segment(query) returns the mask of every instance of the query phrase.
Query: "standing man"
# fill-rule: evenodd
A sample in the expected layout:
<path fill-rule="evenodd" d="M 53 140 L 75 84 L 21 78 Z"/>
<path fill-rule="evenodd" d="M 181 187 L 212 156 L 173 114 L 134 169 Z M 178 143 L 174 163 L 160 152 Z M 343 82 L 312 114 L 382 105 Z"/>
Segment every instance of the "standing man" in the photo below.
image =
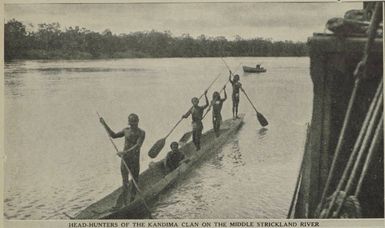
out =
<path fill-rule="evenodd" d="M 239 118 L 238 115 L 239 97 L 240 89 L 242 89 L 242 85 L 239 81 L 239 75 L 235 74 L 232 81 L 231 77 L 232 73 L 230 70 L 229 80 L 232 85 L 233 90 L 232 93 L 232 105 L 233 119 Z"/>
<path fill-rule="evenodd" d="M 125 162 L 129 169 L 131 173 L 133 179 L 138 183 L 138 181 L 140 166 L 139 160 L 140 156 L 140 149 L 144 141 L 145 137 L 145 131 L 144 131 L 138 127 L 139 119 L 138 115 L 133 113 L 128 116 L 128 124 L 129 126 L 117 133 L 113 132 L 109 126 L 106 123 L 103 118 L 100 118 L 100 123 L 104 126 L 108 133 L 111 138 L 118 138 L 125 137 L 124 151 L 116 153 L 122 158 L 121 165 L 121 172 L 123 183 L 123 190 L 117 200 L 116 205 L 113 209 L 118 209 L 122 207 L 127 205 L 127 195 L 130 191 L 130 202 L 134 200 L 136 195 L 137 190 L 132 181 L 129 185 L 129 172 L 126 167 L 124 163 Z"/>
<path fill-rule="evenodd" d="M 192 101 L 193 106 L 192 107 L 186 114 L 181 117 L 183 118 L 187 118 L 191 113 L 192 119 L 192 132 L 193 142 L 196 147 L 196 151 L 200 150 L 200 141 L 203 129 L 202 119 L 204 110 L 205 109 L 209 106 L 209 102 L 207 96 L 207 89 L 204 93 L 206 104 L 203 106 L 199 106 L 199 99 L 196 97 L 192 98 L 191 103 Z"/>
<path fill-rule="evenodd" d="M 213 126 L 216 137 L 220 136 L 219 135 L 220 127 L 222 120 L 221 112 L 223 104 L 223 103 L 227 98 L 226 90 L 226 86 L 223 87 L 224 93 L 224 98 L 222 99 L 219 92 L 215 91 L 213 94 L 213 99 L 212 97 L 211 105 L 213 108 L 212 114 L 212 118 Z"/>

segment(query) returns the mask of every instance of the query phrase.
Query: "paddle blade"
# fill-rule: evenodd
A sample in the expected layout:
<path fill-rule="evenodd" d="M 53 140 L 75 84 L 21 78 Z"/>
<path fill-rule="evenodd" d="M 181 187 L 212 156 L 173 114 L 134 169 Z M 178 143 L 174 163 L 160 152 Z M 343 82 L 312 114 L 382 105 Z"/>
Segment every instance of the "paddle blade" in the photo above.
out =
<path fill-rule="evenodd" d="M 152 146 L 153 147 L 149 150 L 148 155 L 149 157 L 154 158 L 158 155 L 163 148 L 165 144 L 166 139 L 164 138 L 163 138 L 159 140 Z"/>
<path fill-rule="evenodd" d="M 192 134 L 191 130 L 190 132 L 186 132 L 180 139 L 179 142 L 184 143 L 186 143 L 190 138 Z"/>
<path fill-rule="evenodd" d="M 268 121 L 267 120 L 261 113 L 257 112 L 257 118 L 262 127 L 264 127 L 268 125 Z"/>

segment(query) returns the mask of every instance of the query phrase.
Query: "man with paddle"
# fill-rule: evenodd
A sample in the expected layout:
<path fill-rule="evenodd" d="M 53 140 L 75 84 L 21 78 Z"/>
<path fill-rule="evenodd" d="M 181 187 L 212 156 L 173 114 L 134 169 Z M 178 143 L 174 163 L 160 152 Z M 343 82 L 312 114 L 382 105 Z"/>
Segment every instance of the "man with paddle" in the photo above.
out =
<path fill-rule="evenodd" d="M 121 167 L 121 172 L 123 183 L 123 190 L 117 200 L 116 205 L 113 209 L 118 209 L 122 207 L 127 205 L 127 196 L 130 191 L 130 202 L 134 200 L 136 195 L 137 190 L 133 183 L 129 184 L 129 171 L 131 171 L 132 177 L 136 183 L 138 182 L 139 172 L 140 166 L 139 165 L 140 149 L 144 141 L 145 137 L 145 131 L 144 131 L 138 127 L 139 119 L 138 115 L 133 113 L 128 116 L 128 123 L 129 127 L 124 128 L 124 129 L 117 133 L 111 130 L 102 117 L 100 117 L 100 122 L 105 128 L 111 138 L 118 138 L 125 137 L 124 151 L 116 153 L 122 158 Z M 124 167 L 126 163 L 128 167 Z"/>
<path fill-rule="evenodd" d="M 206 89 L 204 93 L 206 104 L 203 106 L 199 106 L 199 99 L 196 97 L 192 98 L 191 103 L 192 101 L 193 106 L 191 108 L 187 113 L 182 116 L 182 118 L 187 118 L 191 113 L 192 119 L 192 132 L 193 142 L 195 146 L 197 151 L 200 150 L 200 139 L 202 134 L 203 128 L 202 119 L 204 110 L 209 106 L 209 102 L 207 96 L 207 91 Z"/>
<path fill-rule="evenodd" d="M 230 70 L 229 73 L 230 71 L 229 80 L 232 85 L 233 90 L 232 95 L 232 105 L 233 119 L 239 118 L 238 115 L 239 97 L 240 89 L 242 89 L 242 85 L 239 81 L 239 75 L 235 74 L 232 81 L 231 77 L 232 73 Z"/>
<path fill-rule="evenodd" d="M 239 90 L 241 90 L 243 92 L 250 104 L 256 112 L 257 118 L 262 127 L 264 127 L 268 125 L 268 122 L 266 118 L 259 112 L 258 112 L 256 108 L 250 99 L 246 92 L 242 87 L 241 83 L 239 81 L 239 76 L 237 75 L 234 76 L 234 80 L 231 80 L 231 76 L 232 74 L 231 70 L 222 57 L 222 60 L 225 65 L 229 71 L 230 72 L 229 79 L 233 86 L 233 96 L 232 94 L 233 102 L 233 119 L 234 117 L 234 110 L 235 112 L 235 118 L 237 117 L 239 100 Z M 236 86 L 235 88 L 234 86 L 234 82 Z"/>

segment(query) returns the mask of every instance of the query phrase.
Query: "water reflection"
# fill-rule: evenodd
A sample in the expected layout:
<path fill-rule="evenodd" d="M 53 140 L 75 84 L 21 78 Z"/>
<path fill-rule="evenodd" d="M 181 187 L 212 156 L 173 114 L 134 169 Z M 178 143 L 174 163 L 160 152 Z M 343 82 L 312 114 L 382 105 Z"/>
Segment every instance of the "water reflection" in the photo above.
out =
<path fill-rule="evenodd" d="M 214 156 L 214 158 L 209 161 L 211 161 L 210 163 L 213 167 L 217 169 L 221 169 L 223 166 L 224 153 L 222 152 L 218 153 Z"/>
<path fill-rule="evenodd" d="M 17 97 L 19 96 L 23 96 L 22 90 L 21 86 L 22 88 L 24 85 L 23 79 L 17 74 L 13 74 L 9 75 L 6 74 L 4 79 L 4 84 L 7 90 L 5 90 L 7 96 L 7 92 L 11 94 L 10 95 Z"/>
<path fill-rule="evenodd" d="M 269 129 L 264 127 L 260 129 L 259 128 L 258 133 L 259 137 L 257 138 L 261 139 L 264 139 L 267 133 L 268 130 Z"/>
<path fill-rule="evenodd" d="M 147 152 L 155 141 L 164 135 L 187 108 L 191 97 L 196 96 L 207 87 L 207 82 L 221 72 L 225 75 L 212 86 L 217 90 L 222 87 L 228 76 L 228 71 L 223 67 L 223 63 L 214 58 L 193 58 L 189 59 L 140 59 L 76 61 L 27 61 L 5 65 L 5 139 L 7 158 L 5 176 L 5 214 L 7 218 L 22 219 L 66 219 L 62 212 L 74 215 L 81 209 L 104 197 L 121 184 L 119 161 L 111 152 L 111 147 L 95 116 L 96 110 L 106 115 L 114 129 L 126 125 L 127 113 L 136 112 L 140 114 L 142 126 L 148 133 L 142 150 Z M 266 63 L 269 67 L 269 77 L 244 77 L 242 82 L 250 97 L 262 110 L 273 124 L 267 129 L 256 130 L 255 111 L 245 102 L 241 103 L 240 111 L 246 113 L 245 124 L 234 138 L 229 138 L 226 144 L 205 162 L 195 168 L 185 179 L 181 180 L 160 198 L 160 202 L 153 208 L 157 218 L 242 218 L 270 216 L 276 218 L 282 218 L 286 215 L 281 202 L 290 201 L 290 196 L 283 195 L 280 189 L 286 189 L 294 184 L 296 175 L 291 176 L 291 167 L 297 168 L 297 157 L 303 142 L 303 127 L 279 124 L 279 120 L 301 122 L 306 123 L 311 112 L 311 81 L 308 76 L 308 58 L 266 58 Z M 190 127 L 190 121 L 184 121 L 170 137 L 169 141 L 177 141 Z M 256 58 L 229 58 L 227 62 L 234 68 L 241 62 L 253 64 Z M 223 119 L 231 117 L 231 98 L 223 107 Z M 150 160 L 145 152 L 141 156 L 141 170 L 146 169 Z M 296 66 L 284 74 L 276 71 L 274 66 Z M 205 130 L 211 128 L 211 120 L 207 117 Z M 115 140 L 121 149 L 124 140 Z M 163 157 L 167 151 L 162 151 L 159 158 Z M 289 90 L 281 88 L 296 88 Z"/>
<path fill-rule="evenodd" d="M 41 68 L 31 69 L 37 71 L 45 72 L 48 74 L 56 74 L 70 72 L 82 73 L 91 72 L 135 72 L 146 71 L 146 69 L 142 68 L 111 68 L 91 67 L 74 67 L 68 68 L 70 67 L 65 68 L 61 67 L 50 67 L 46 68 Z"/>
<path fill-rule="evenodd" d="M 232 142 L 232 146 L 231 153 L 228 155 L 231 160 L 231 161 L 234 165 L 234 167 L 243 166 L 245 165 L 245 163 L 242 158 L 242 154 L 240 148 L 239 140 L 238 139 L 234 139 Z"/>

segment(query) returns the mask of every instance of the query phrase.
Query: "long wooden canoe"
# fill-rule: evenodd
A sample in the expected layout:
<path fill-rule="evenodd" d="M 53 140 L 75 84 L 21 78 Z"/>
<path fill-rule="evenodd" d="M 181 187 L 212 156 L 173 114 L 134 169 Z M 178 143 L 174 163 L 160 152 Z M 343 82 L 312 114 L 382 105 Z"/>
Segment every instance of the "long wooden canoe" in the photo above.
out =
<path fill-rule="evenodd" d="M 223 122 L 221 127 L 220 136 L 216 137 L 212 129 L 203 134 L 201 140 L 201 149 L 197 152 L 192 142 L 190 142 L 180 147 L 181 150 L 189 161 L 185 163 L 184 161 L 175 171 L 168 172 L 163 165 L 164 159 L 155 163 L 142 173 L 140 174 L 139 181 L 139 187 L 147 203 L 151 205 L 153 203 L 157 200 L 159 194 L 164 191 L 182 177 L 188 173 L 202 161 L 207 155 L 212 154 L 220 149 L 228 140 L 228 138 L 235 134 L 242 125 L 244 116 L 243 113 L 238 120 L 229 119 Z M 134 219 L 145 218 L 148 214 L 144 206 L 142 198 L 137 193 L 135 200 L 124 208 L 113 212 L 111 209 L 115 204 L 118 197 L 122 190 L 122 188 L 120 187 L 105 197 L 87 207 L 76 215 L 73 219 Z"/>

